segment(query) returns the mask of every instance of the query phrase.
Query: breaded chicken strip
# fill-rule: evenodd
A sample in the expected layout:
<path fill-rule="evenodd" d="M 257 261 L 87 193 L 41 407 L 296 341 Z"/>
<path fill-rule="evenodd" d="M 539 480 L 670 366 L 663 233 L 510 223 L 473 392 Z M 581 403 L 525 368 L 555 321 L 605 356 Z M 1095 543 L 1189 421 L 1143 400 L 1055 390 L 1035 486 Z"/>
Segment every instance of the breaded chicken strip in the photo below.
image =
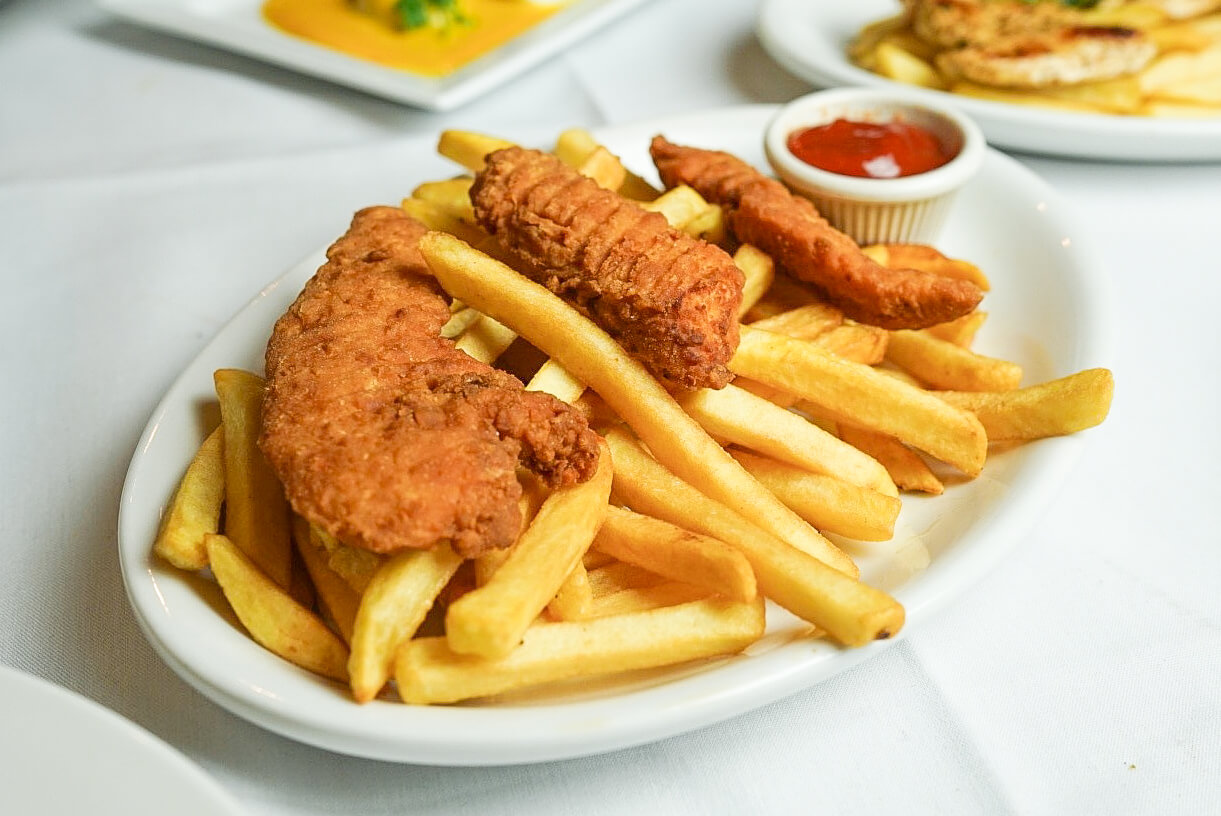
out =
<path fill-rule="evenodd" d="M 744 276 L 723 250 L 672 229 L 662 215 L 648 212 L 572 170 L 551 155 L 516 147 L 490 153 L 470 192 L 477 221 L 492 234 L 520 270 L 574 305 L 597 323 L 662 380 L 687 388 L 721 388 L 732 378 L 726 366 L 738 343 L 737 311 L 741 298 Z"/>
<path fill-rule="evenodd" d="M 954 319 L 973 310 L 984 295 L 981 289 L 969 282 L 918 270 L 891 270 L 866 257 L 850 237 L 831 226 L 808 200 L 792 194 L 779 182 L 766 176 L 731 154 L 676 145 L 657 135 L 651 145 L 651 155 L 667 188 L 687 183 L 705 198 L 726 207 L 728 224 L 735 237 L 768 253 L 782 271 L 817 288 L 820 294 L 854 320 L 888 329 L 921 328 Z"/>
<path fill-rule="evenodd" d="M 260 444 L 296 511 L 347 544 L 383 553 L 431 546 L 446 539 L 464 556 L 511 544 L 518 534 L 520 486 L 514 473 L 520 462 L 555 487 L 586 480 L 597 467 L 597 438 L 579 412 L 546 394 L 526 392 L 517 379 L 472 359 L 439 334 L 450 315 L 446 297 L 429 274 L 416 245 L 427 229 L 397 208 L 377 207 L 358 211 L 348 232 L 327 251 L 328 259 L 275 326 L 266 353 L 267 387 Z"/>

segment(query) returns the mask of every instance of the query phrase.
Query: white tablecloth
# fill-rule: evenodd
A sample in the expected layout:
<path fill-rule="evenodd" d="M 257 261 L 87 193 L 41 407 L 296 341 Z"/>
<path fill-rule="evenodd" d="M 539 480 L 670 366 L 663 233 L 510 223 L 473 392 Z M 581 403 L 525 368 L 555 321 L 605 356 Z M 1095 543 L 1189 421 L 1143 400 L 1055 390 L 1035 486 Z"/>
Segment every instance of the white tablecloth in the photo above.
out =
<path fill-rule="evenodd" d="M 124 472 L 147 416 L 178 371 L 263 284 L 341 231 L 351 211 L 368 203 L 397 201 L 412 181 L 448 170 L 400 163 L 447 125 L 507 133 L 599 125 L 730 104 L 785 101 L 807 89 L 772 63 L 752 35 L 753 3 L 657 0 L 486 97 L 448 115 L 421 112 L 118 21 L 82 2 L 11 1 L 0 7 L 0 244 L 2 248 L 0 460 L 0 661 L 78 691 L 152 731 L 195 761 L 256 814 L 561 813 L 1216 813 L 1221 786 L 1221 432 L 1218 425 L 1221 167 L 1095 164 L 1019 156 L 1072 204 L 1114 285 L 1120 335 L 1114 408 L 1057 498 L 1016 551 L 971 590 L 882 655 L 806 691 L 733 720 L 658 743 L 602 756 L 531 766 L 473 769 L 402 766 L 341 756 L 276 737 L 228 713 L 191 689 L 156 656 L 137 628 L 118 571 L 115 526 Z"/>

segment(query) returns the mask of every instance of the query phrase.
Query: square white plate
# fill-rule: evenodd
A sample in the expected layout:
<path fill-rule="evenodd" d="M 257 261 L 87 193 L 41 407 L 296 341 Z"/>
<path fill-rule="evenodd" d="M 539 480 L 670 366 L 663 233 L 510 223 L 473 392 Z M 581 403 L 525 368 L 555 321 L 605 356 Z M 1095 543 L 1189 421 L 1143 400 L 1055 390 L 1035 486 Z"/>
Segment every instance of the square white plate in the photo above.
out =
<path fill-rule="evenodd" d="M 434 110 L 449 110 L 462 105 L 588 35 L 645 0 L 577 0 L 543 22 L 467 66 L 444 77 L 429 78 L 359 59 L 287 34 L 267 23 L 261 15 L 262 0 L 97 0 L 103 9 L 133 22 L 212 45 L 401 102 Z"/>

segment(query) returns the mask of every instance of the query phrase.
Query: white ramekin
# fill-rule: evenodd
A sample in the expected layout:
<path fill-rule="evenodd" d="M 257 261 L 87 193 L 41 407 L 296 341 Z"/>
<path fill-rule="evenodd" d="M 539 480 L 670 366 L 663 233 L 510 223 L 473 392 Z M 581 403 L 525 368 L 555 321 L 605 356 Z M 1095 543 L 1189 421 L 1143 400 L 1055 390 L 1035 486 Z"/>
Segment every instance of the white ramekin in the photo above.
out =
<path fill-rule="evenodd" d="M 809 198 L 827 220 L 862 244 L 892 242 L 927 243 L 935 239 L 948 215 L 956 192 L 980 169 L 987 147 L 981 131 L 971 120 L 956 111 L 909 100 L 901 92 L 859 88 L 841 88 L 808 94 L 785 105 L 770 121 L 764 137 L 765 154 L 777 175 L 795 192 Z M 849 176 L 818 169 L 796 157 L 787 147 L 788 136 L 795 131 L 832 122 L 837 118 L 884 123 L 898 119 L 927 128 L 957 155 L 946 164 L 928 172 L 898 178 L 880 179 Z"/>

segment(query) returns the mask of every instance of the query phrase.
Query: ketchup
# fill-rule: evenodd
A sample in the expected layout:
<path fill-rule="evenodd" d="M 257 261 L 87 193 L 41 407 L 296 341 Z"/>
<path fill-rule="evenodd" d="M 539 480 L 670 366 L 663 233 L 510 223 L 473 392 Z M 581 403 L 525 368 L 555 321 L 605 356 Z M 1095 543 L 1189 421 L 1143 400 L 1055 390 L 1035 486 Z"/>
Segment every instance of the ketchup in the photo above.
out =
<path fill-rule="evenodd" d="M 953 158 L 932 132 L 920 126 L 899 120 L 883 123 L 853 121 L 840 118 L 828 124 L 795 131 L 788 137 L 787 146 L 796 157 L 815 167 L 843 175 L 876 178 L 892 178 L 923 173 L 944 165 Z"/>

